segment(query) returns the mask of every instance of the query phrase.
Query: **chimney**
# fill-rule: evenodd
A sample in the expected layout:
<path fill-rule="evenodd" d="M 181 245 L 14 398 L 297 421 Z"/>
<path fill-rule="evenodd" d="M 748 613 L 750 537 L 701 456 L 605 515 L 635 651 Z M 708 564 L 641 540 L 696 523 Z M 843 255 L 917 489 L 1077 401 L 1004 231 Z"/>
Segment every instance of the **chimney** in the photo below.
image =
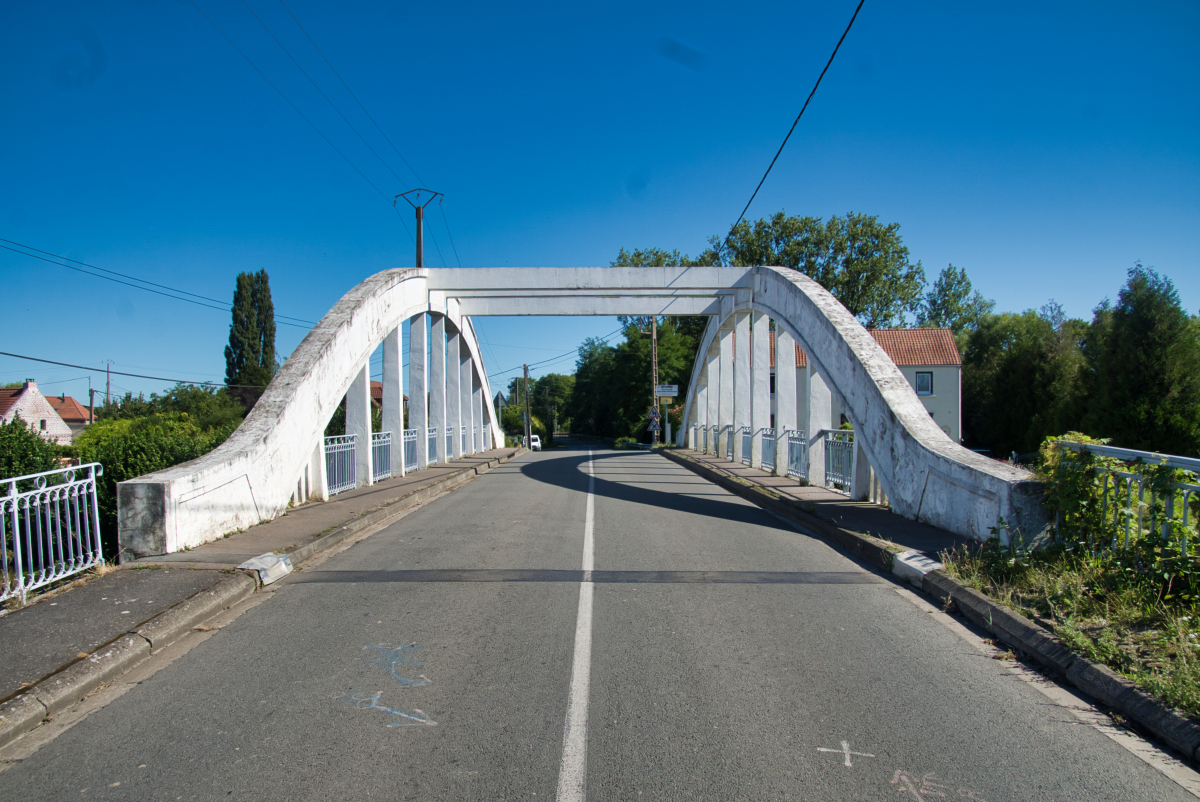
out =
<path fill-rule="evenodd" d="M 25 382 L 23 390 L 36 389 L 37 385 L 35 379 L 27 378 Z"/>

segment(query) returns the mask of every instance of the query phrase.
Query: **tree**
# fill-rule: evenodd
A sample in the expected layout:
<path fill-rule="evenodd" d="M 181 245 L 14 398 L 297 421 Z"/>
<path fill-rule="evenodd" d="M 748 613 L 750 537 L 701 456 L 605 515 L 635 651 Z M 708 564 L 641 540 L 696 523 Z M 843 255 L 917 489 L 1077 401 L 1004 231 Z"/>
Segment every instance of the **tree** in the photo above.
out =
<path fill-rule="evenodd" d="M 569 406 L 573 432 L 598 436 L 611 436 L 614 412 L 612 400 L 613 388 L 613 374 L 615 370 L 615 349 L 600 338 L 588 338 L 579 347 L 575 375 L 575 383 Z"/>
<path fill-rule="evenodd" d="M 715 253 L 710 250 L 703 252 L 700 257 L 693 259 L 677 250 L 668 251 L 654 247 L 646 249 L 635 249 L 630 252 L 621 247 L 616 260 L 609 265 L 616 267 L 710 266 L 715 264 Z M 708 316 L 671 316 L 681 334 L 691 337 L 695 343 L 693 349 L 698 346 L 709 320 Z M 623 327 L 633 325 L 641 329 L 647 329 L 650 324 L 649 316 L 617 316 Z"/>
<path fill-rule="evenodd" d="M 232 396 L 228 389 L 182 384 L 178 384 L 161 395 L 152 393 L 148 400 L 142 395 L 135 396 L 127 392 L 123 399 L 98 406 L 95 411 L 97 420 L 108 420 L 141 418 L 157 414 L 186 413 L 194 424 L 203 430 L 222 427 L 232 423 L 238 423 L 244 418 L 246 411 L 240 402 Z"/>
<path fill-rule="evenodd" d="M 844 219 L 835 215 L 825 222 L 815 217 L 788 217 L 781 210 L 769 220 L 761 219 L 751 225 L 744 221 L 735 226 L 726 240 L 714 236 L 710 241 L 712 248 L 698 256 L 698 263 L 751 266 L 756 265 L 776 265 L 798 270 L 821 284 L 867 327 L 886 327 L 902 324 L 906 313 L 916 313 L 920 307 L 925 280 L 922 263 L 910 264 L 908 248 L 903 245 L 898 223 L 881 225 L 876 216 L 849 212 Z"/>
<path fill-rule="evenodd" d="M 994 309 L 995 302 L 985 298 L 977 291 L 972 292 L 972 286 L 965 269 L 956 268 L 951 264 L 940 273 L 931 290 L 925 294 L 923 303 L 917 314 L 917 325 L 921 327 L 950 328 L 956 337 L 964 333 L 977 329 L 983 317 Z"/>
<path fill-rule="evenodd" d="M 1115 306 L 1106 301 L 1098 306 L 1083 346 L 1087 364 L 1088 409 L 1084 429 L 1093 436 L 1111 438 L 1115 446 L 1200 457 L 1200 321 L 1186 314 L 1171 280 L 1138 263 L 1128 271 L 1128 278 Z"/>
<path fill-rule="evenodd" d="M 275 351 L 275 326 L 268 274 L 263 268 L 256 273 L 240 273 L 237 277 L 232 309 L 229 343 L 225 349 L 227 385 L 242 385 L 231 390 L 248 409 L 252 407 L 272 378 L 277 367 Z"/>
<path fill-rule="evenodd" d="M 42 437 L 17 415 L 9 422 L 0 421 L 0 479 L 32 474 L 52 470 L 58 467 L 58 461 L 61 451 L 60 447 Z"/>

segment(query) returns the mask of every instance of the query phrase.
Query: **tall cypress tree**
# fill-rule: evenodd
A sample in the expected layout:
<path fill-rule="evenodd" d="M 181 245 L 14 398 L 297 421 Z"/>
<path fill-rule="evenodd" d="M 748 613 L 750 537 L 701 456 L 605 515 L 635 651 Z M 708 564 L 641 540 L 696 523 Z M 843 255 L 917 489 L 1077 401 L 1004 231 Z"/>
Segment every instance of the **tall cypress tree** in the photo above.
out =
<path fill-rule="evenodd" d="M 255 273 L 240 273 L 237 277 L 233 301 L 229 343 L 225 349 L 227 385 L 245 385 L 230 392 L 243 401 L 248 408 L 253 406 L 276 370 L 275 349 L 275 325 L 268 273 L 263 269 Z"/>

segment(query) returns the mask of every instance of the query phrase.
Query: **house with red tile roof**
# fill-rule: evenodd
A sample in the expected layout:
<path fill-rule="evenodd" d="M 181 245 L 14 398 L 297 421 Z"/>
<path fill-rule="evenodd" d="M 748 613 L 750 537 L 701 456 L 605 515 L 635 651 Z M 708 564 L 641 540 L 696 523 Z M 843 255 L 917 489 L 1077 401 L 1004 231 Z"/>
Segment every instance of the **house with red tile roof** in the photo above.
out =
<path fill-rule="evenodd" d="M 962 361 L 951 331 L 945 328 L 918 328 L 914 329 L 872 329 L 868 331 L 901 371 L 939 427 L 956 442 L 961 442 L 961 373 Z M 799 406 L 799 420 L 806 420 L 808 398 L 807 357 L 797 344 L 793 360 L 797 375 L 797 402 Z M 771 391 L 774 398 L 776 360 L 774 331 L 770 333 Z M 835 423 L 842 418 L 843 410 L 838 399 L 834 398 L 831 406 Z"/>
<path fill-rule="evenodd" d="M 27 379 L 21 388 L 8 388 L 0 389 L 0 420 L 8 424 L 17 416 L 39 434 L 47 439 L 60 444 L 69 444 L 73 436 L 72 430 L 57 413 L 54 408 L 39 391 L 35 380 Z"/>
<path fill-rule="evenodd" d="M 63 394 L 59 396 L 46 396 L 47 401 L 63 421 L 68 425 L 74 436 L 90 423 L 92 418 L 88 408 L 72 397 Z"/>

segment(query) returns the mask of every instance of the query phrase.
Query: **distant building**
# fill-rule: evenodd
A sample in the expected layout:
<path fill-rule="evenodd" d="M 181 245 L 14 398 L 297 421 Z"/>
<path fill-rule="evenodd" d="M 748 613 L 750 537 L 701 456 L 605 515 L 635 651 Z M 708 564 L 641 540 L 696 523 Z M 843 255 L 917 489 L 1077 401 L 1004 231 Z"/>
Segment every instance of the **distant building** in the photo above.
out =
<path fill-rule="evenodd" d="M 945 328 L 918 328 L 914 329 L 873 329 L 867 330 L 896 365 L 912 387 L 937 425 L 955 442 L 961 442 L 961 357 L 951 331 Z M 795 366 L 798 370 L 796 383 L 799 420 L 806 420 L 808 403 L 807 371 L 806 353 L 797 346 L 795 350 Z M 774 398 L 776 360 L 775 355 L 775 332 L 770 332 L 771 392 Z M 834 425 L 844 417 L 844 410 L 835 396 L 831 401 Z"/>
<path fill-rule="evenodd" d="M 71 430 L 73 439 L 91 422 L 91 415 L 88 409 L 75 399 L 64 394 L 59 396 L 46 396 L 46 400 Z"/>
<path fill-rule="evenodd" d="M 74 436 L 70 426 L 60 417 L 46 397 L 41 394 L 34 379 L 27 379 L 21 388 L 0 389 L 0 417 L 5 423 L 9 423 L 16 417 L 20 417 L 27 425 L 46 439 L 59 444 L 69 444 Z"/>
<path fill-rule="evenodd" d="M 373 406 L 382 408 L 383 388 L 382 382 L 372 380 L 370 383 L 371 401 Z M 407 409 L 408 399 L 407 395 L 404 395 L 402 403 L 405 410 Z"/>

